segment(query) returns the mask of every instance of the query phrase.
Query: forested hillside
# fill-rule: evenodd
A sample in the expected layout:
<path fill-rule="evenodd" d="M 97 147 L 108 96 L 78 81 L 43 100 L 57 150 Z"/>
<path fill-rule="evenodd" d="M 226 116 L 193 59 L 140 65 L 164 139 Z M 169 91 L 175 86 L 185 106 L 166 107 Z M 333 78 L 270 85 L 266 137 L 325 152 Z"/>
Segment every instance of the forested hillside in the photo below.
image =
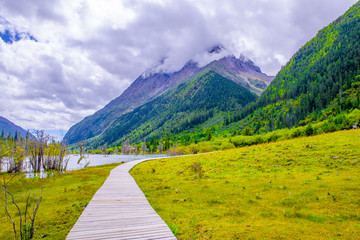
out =
<path fill-rule="evenodd" d="M 172 73 L 156 72 L 156 69 L 150 69 L 146 71 L 133 82 L 120 96 L 113 100 L 103 108 L 92 115 L 87 117 L 70 128 L 64 139 L 71 144 L 84 140 L 90 139 L 99 135 L 109 128 L 115 128 L 114 123 L 122 116 L 127 113 L 132 112 L 135 108 L 140 107 L 161 95 L 176 88 L 179 84 L 193 81 L 200 76 L 211 71 L 215 72 L 224 77 L 242 86 L 249 91 L 259 95 L 263 92 L 274 78 L 263 73 L 255 63 L 243 56 L 237 57 L 229 55 L 213 61 L 206 65 L 200 68 L 198 63 L 191 60 L 180 70 Z M 213 56 L 217 54 L 222 54 L 222 51 L 227 51 L 221 46 L 217 46 L 214 51 L 208 52 L 209 56 Z M 194 113 L 199 118 L 203 118 L 204 112 Z M 229 106 L 228 111 L 236 111 Z M 117 135 L 120 138 L 124 137 Z"/>
<path fill-rule="evenodd" d="M 303 125 L 309 122 L 317 120 L 321 120 L 338 115 L 345 111 L 359 107 L 360 56 L 360 3 L 358 2 L 342 16 L 328 26 L 321 30 L 315 37 L 299 50 L 279 73 L 269 87 L 261 96 L 257 102 L 244 109 L 239 115 L 233 114 L 238 118 L 247 117 L 239 123 L 235 124 L 234 128 L 238 127 L 243 128 L 247 127 L 251 128 L 252 133 L 265 132 L 281 128 Z"/>
<path fill-rule="evenodd" d="M 239 109 L 249 103 L 257 99 L 256 95 L 243 87 L 228 79 L 214 72 L 211 71 L 200 76 L 193 81 L 181 84 L 175 89 L 165 93 L 146 104 L 133 110 L 133 111 L 124 115 L 119 118 L 99 136 L 90 140 L 90 143 L 95 146 L 106 143 L 111 144 L 116 142 L 121 143 L 125 138 L 129 137 L 132 142 L 143 141 L 144 138 L 152 138 L 156 137 L 160 138 L 168 134 L 175 134 L 188 129 L 205 122 L 209 119 L 229 109 Z M 219 122 L 223 119 L 219 117 Z"/>

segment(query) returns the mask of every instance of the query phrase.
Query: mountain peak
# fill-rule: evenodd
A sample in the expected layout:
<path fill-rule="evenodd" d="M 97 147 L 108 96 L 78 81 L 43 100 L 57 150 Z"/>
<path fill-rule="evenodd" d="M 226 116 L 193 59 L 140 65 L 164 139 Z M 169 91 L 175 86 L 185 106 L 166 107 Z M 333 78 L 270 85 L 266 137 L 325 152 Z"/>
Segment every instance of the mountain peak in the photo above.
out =
<path fill-rule="evenodd" d="M 261 73 L 260 68 L 247 58 L 243 57 L 242 60 L 237 58 L 229 51 L 219 44 L 207 49 L 203 49 L 197 54 L 182 64 L 182 66 L 176 69 L 169 67 L 172 63 L 170 58 L 163 57 L 156 66 L 147 70 L 141 75 L 119 96 L 93 115 L 86 118 L 82 121 L 71 128 L 64 138 L 70 143 L 87 139 L 97 136 L 113 125 L 113 121 L 133 111 L 137 108 L 151 101 L 171 89 L 174 89 L 182 83 L 193 81 L 204 73 L 212 71 L 232 81 L 259 96 L 273 78 Z"/>
<path fill-rule="evenodd" d="M 225 50 L 226 50 L 224 46 L 220 44 L 216 44 L 218 45 L 215 45 L 211 47 L 208 49 L 208 53 L 212 54 L 216 53 L 214 54 L 217 54 Z"/>

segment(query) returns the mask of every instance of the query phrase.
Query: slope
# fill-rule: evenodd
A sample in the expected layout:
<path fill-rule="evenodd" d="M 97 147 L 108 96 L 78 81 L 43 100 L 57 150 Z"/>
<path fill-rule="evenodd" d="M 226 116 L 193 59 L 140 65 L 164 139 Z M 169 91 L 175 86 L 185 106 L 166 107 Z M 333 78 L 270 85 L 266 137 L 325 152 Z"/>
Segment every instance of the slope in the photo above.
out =
<path fill-rule="evenodd" d="M 230 109 L 235 109 L 245 105 L 250 102 L 256 100 L 257 96 L 238 84 L 212 71 L 201 75 L 193 81 L 184 83 L 149 102 L 135 109 L 131 112 L 123 115 L 114 121 L 102 134 L 90 140 L 91 143 L 96 146 L 103 143 L 112 144 L 124 140 L 125 137 L 129 137 L 131 141 L 140 141 L 147 137 L 162 136 L 167 133 L 176 133 L 204 122 L 221 112 Z"/>
<path fill-rule="evenodd" d="M 241 117 L 247 116 L 245 119 L 233 126 L 235 128 L 251 127 L 253 133 L 271 131 L 275 129 L 305 124 L 312 121 L 325 119 L 329 117 L 354 108 L 359 108 L 360 50 L 360 3 L 358 2 L 352 7 L 342 16 L 328 26 L 321 30 L 315 37 L 299 50 L 279 73 L 271 84 L 261 96 L 256 104 L 250 105 L 240 113 Z"/>
<path fill-rule="evenodd" d="M 167 91 L 172 89 L 184 82 L 190 82 L 202 74 L 213 71 L 239 84 L 245 88 L 259 95 L 260 95 L 272 80 L 273 78 L 266 75 L 251 61 L 242 56 L 239 58 L 232 56 L 227 56 L 213 61 L 201 68 L 199 67 L 197 62 L 191 60 L 180 70 L 174 73 L 154 72 L 156 69 L 149 70 L 144 73 L 135 80 L 127 90 L 117 98 L 113 100 L 102 109 L 92 115 L 87 117 L 70 128 L 64 139 L 70 144 L 97 136 L 111 126 L 116 119 L 127 113 L 159 96 Z M 220 54 L 221 49 L 219 48 L 215 53 L 211 50 L 209 54 Z"/>
<path fill-rule="evenodd" d="M 6 137 L 10 135 L 13 137 L 17 136 L 15 135 L 19 135 L 24 138 L 25 138 L 28 132 L 19 126 L 16 125 L 7 119 L 3 117 L 0 116 L 0 123 L 1 137 Z M 32 136 L 30 133 L 28 134 L 31 136 Z"/>
<path fill-rule="evenodd" d="M 171 74 L 165 73 L 156 73 L 147 75 L 143 74 L 136 79 L 123 93 L 94 114 L 85 118 L 81 121 L 71 127 L 65 136 L 64 139 L 71 144 L 83 140 L 96 136 L 103 132 L 113 121 L 122 115 L 127 113 L 156 97 L 163 93 L 165 91 L 185 80 L 199 70 L 195 63 L 190 62 L 183 67 L 180 71 Z"/>

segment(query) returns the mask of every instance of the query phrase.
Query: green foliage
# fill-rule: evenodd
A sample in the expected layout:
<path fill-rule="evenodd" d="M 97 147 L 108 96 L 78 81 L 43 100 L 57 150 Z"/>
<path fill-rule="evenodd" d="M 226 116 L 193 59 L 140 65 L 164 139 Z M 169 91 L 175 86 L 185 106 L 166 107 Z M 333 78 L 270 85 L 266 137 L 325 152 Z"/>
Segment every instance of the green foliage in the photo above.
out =
<path fill-rule="evenodd" d="M 306 137 L 307 136 L 312 136 L 314 134 L 314 130 L 311 124 L 308 124 L 305 130 Z"/>
<path fill-rule="evenodd" d="M 144 138 L 149 139 L 160 138 L 169 134 L 174 135 L 189 130 L 206 123 L 212 119 L 217 118 L 217 122 L 222 122 L 222 118 L 218 119 L 217 116 L 230 109 L 236 109 L 246 105 L 248 103 L 257 99 L 257 96 L 248 90 L 232 81 L 221 76 L 215 72 L 211 72 L 201 75 L 193 81 L 181 84 L 176 88 L 167 92 L 148 103 L 135 109 L 131 112 L 122 116 L 114 121 L 99 137 L 90 140 L 89 144 L 97 145 L 108 144 L 118 144 L 128 138 L 133 142 L 139 142 Z"/>
<path fill-rule="evenodd" d="M 208 131 L 206 138 L 206 141 L 210 141 L 212 137 L 211 131 Z"/>
<path fill-rule="evenodd" d="M 331 113 L 334 116 L 343 112 L 359 107 L 360 41 L 360 3 L 358 2 L 342 16 L 328 26 L 321 30 L 315 37 L 299 50 L 279 73 L 271 84 L 261 96 L 255 104 L 247 105 L 238 115 L 246 118 L 236 124 L 236 127 L 251 127 L 255 133 L 261 133 L 271 131 L 282 128 L 289 128 L 300 125 L 304 125 L 317 120 L 324 120 L 329 115 L 324 115 L 324 111 L 329 111 L 329 106 L 332 106 Z"/>
<path fill-rule="evenodd" d="M 360 120 L 360 110 L 356 108 L 357 109 L 355 109 L 349 114 L 348 118 L 351 124 L 359 124 Z"/>
<path fill-rule="evenodd" d="M 18 172 L 22 171 L 23 163 L 24 160 L 27 155 L 26 150 L 25 152 L 26 146 L 26 140 L 21 137 L 11 138 L 12 137 L 9 137 L 5 138 L 0 138 L 0 170 L 2 170 L 2 165 L 6 160 L 9 169 L 5 169 L 9 172 Z"/>
<path fill-rule="evenodd" d="M 286 128 L 276 130 L 271 132 L 253 135 L 247 134 L 245 130 L 243 135 L 219 138 L 214 138 L 208 142 L 200 142 L 196 144 L 192 144 L 187 146 L 182 146 L 177 149 L 173 149 L 174 153 L 181 154 L 189 154 L 209 152 L 241 147 L 250 146 L 265 143 L 273 142 L 295 138 L 303 136 L 310 136 L 346 129 L 352 129 L 355 125 L 356 121 L 360 120 L 359 109 L 355 109 L 349 113 L 343 113 L 319 122 L 315 123 L 310 123 L 306 126 L 294 127 L 290 129 Z"/>

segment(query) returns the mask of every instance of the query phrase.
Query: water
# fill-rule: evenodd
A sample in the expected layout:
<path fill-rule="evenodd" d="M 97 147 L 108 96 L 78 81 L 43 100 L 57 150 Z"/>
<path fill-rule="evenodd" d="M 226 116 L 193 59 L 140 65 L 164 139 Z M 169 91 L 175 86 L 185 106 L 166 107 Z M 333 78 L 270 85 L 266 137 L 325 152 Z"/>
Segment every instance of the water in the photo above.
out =
<path fill-rule="evenodd" d="M 80 163 L 77 163 L 80 158 L 80 155 L 68 155 L 65 157 L 70 159 L 69 160 L 66 171 L 81 169 L 85 167 L 98 166 L 106 164 L 126 162 L 137 160 L 148 159 L 152 159 L 165 157 L 168 155 L 164 154 L 134 155 L 90 155 L 86 154 L 84 159 L 81 160 Z M 25 176 L 29 178 L 36 177 L 44 178 L 53 174 L 52 172 L 45 172 L 41 171 L 40 173 L 33 173 L 28 159 L 26 159 L 24 163 L 24 170 Z M 3 162 L 2 171 L 7 171 L 7 164 Z"/>

